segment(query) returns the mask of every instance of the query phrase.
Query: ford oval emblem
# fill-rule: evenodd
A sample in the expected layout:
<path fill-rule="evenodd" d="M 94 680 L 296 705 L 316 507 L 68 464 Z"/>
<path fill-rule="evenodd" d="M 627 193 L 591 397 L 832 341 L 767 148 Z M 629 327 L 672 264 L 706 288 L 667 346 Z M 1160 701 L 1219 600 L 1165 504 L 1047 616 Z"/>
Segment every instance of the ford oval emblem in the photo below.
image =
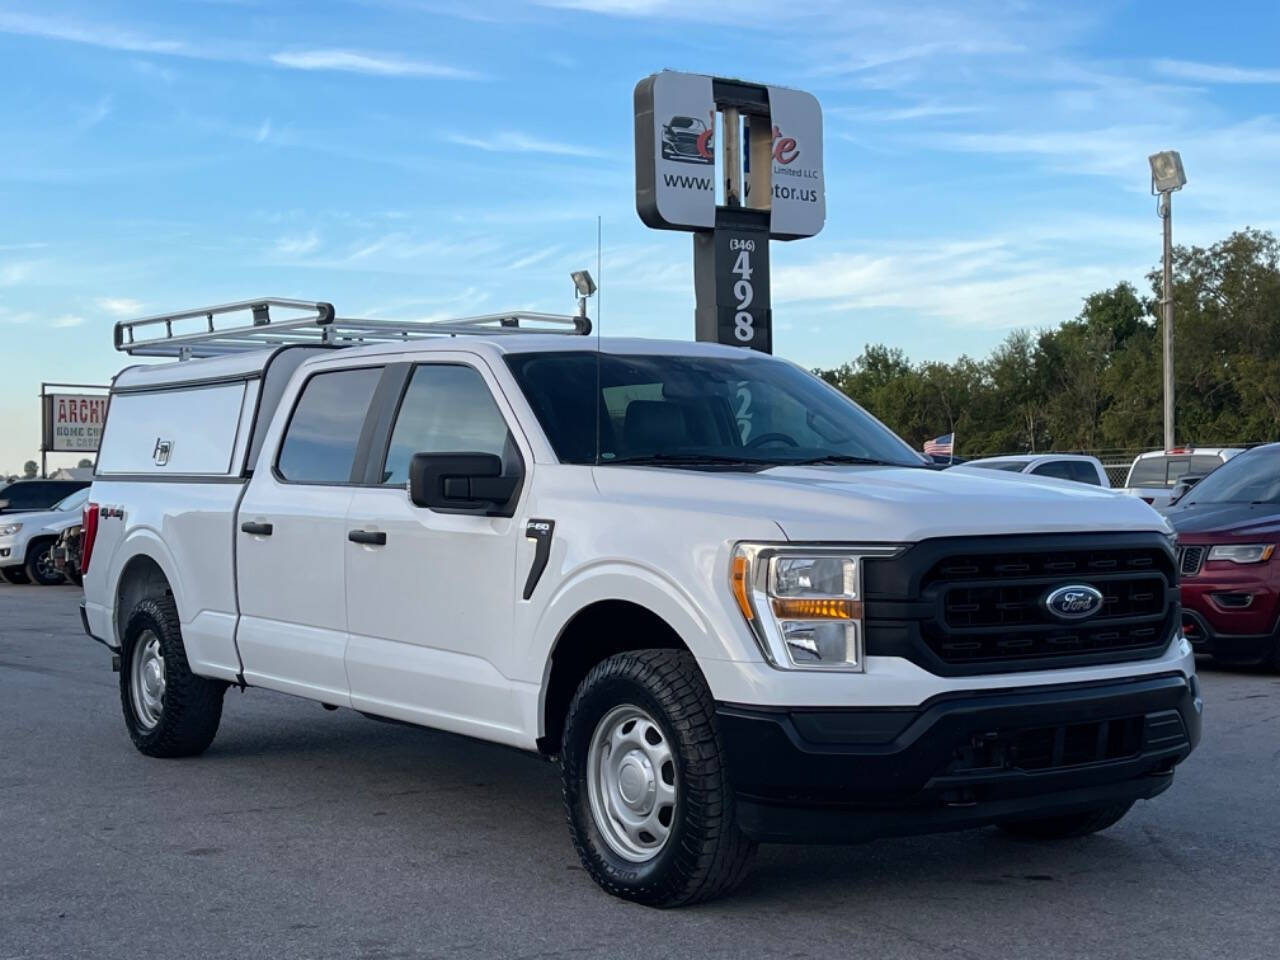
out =
<path fill-rule="evenodd" d="M 1104 600 L 1102 593 L 1089 585 L 1074 584 L 1056 588 L 1046 595 L 1043 602 L 1049 613 L 1062 620 L 1081 620 L 1092 616 L 1101 610 Z"/>

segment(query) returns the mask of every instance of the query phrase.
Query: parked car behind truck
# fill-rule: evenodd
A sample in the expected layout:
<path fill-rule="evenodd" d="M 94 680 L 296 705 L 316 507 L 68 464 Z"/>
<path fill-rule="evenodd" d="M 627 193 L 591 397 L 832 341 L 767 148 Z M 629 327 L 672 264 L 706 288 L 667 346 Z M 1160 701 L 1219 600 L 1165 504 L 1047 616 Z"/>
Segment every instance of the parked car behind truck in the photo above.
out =
<path fill-rule="evenodd" d="M 1280 671 L 1280 559 L 1274 556 L 1280 541 L 1280 444 L 1271 444 L 1246 451 L 1223 465 L 1191 489 L 1167 511 L 1168 518 L 1177 530 L 1184 631 L 1195 650 L 1225 662 L 1263 664 Z"/>
<path fill-rule="evenodd" d="M 1152 451 L 1141 454 L 1133 461 L 1125 481 L 1124 492 L 1138 497 L 1159 510 L 1169 507 L 1172 502 L 1175 488 L 1183 477 L 1203 477 L 1233 457 L 1243 452 L 1241 448 L 1188 448 Z"/>
<path fill-rule="evenodd" d="M 966 468 L 991 469 L 1081 483 L 1110 489 L 1110 483 L 1104 467 L 1098 459 L 1091 456 L 1067 454 L 1025 454 L 973 459 L 964 464 Z"/>
<path fill-rule="evenodd" d="M 284 324 L 267 316 L 299 302 L 254 301 L 118 325 L 116 344 L 143 355 L 193 354 L 197 360 L 126 369 L 116 377 L 84 530 L 85 630 L 117 653 L 125 724 L 137 749 L 156 758 L 200 754 L 216 736 L 228 684 L 273 689 L 381 717 L 463 733 L 559 759 L 571 836 L 587 872 L 609 893 L 657 906 L 716 897 L 744 877 L 758 842 L 851 839 L 992 825 L 1035 839 L 1084 835 L 1116 823 L 1137 800 L 1161 793 L 1200 738 L 1200 706 L 1192 653 L 1180 634 L 1175 557 L 1167 524 L 1138 500 L 978 471 L 937 470 L 840 392 L 785 360 L 712 344 L 581 337 L 586 320 L 512 314 L 440 324 L 337 321 L 325 302 Z M 256 322 L 203 333 L 243 308 Z M 179 334 L 183 317 L 197 318 L 202 333 Z"/>
<path fill-rule="evenodd" d="M 12 584 L 34 583 L 41 585 L 55 585 L 64 582 L 64 575 L 55 562 L 54 547 L 63 531 L 79 521 L 83 507 L 89 496 L 89 488 L 83 487 L 61 499 L 48 510 L 38 511 L 26 511 L 0 516 L 0 576 Z"/>

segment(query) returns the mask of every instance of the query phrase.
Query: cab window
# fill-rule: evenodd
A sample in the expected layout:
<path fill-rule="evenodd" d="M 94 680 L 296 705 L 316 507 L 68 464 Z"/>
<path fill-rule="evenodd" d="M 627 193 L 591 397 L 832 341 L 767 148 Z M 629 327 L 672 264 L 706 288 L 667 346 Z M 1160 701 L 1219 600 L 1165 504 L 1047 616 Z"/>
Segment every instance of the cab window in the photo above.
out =
<path fill-rule="evenodd" d="M 405 392 L 392 432 L 380 481 L 387 485 L 402 485 L 408 482 L 409 463 L 414 453 L 485 453 L 500 456 L 508 468 L 518 457 L 508 427 L 484 379 L 476 369 L 465 364 L 421 364 L 415 370 Z"/>
<path fill-rule="evenodd" d="M 277 462 L 277 471 L 288 482 L 318 484 L 344 484 L 350 482 L 361 430 L 382 371 L 378 367 L 341 370 L 316 374 L 307 381 L 291 416 Z"/>

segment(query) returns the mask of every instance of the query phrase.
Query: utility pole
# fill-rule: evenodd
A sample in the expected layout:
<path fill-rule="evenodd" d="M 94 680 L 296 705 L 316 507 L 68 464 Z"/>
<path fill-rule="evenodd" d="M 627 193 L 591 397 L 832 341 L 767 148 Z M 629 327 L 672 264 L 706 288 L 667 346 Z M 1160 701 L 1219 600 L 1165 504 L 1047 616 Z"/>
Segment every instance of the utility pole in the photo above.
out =
<path fill-rule="evenodd" d="M 1163 362 L 1163 422 L 1164 450 L 1172 450 L 1175 445 L 1174 412 L 1174 388 L 1173 327 L 1171 198 L 1171 192 L 1167 191 L 1161 194 L 1160 205 L 1160 216 L 1163 222 L 1163 273 L 1162 292 Z"/>
<path fill-rule="evenodd" d="M 1162 308 L 1163 346 L 1163 418 L 1164 450 L 1171 450 L 1175 447 L 1174 400 L 1173 318 L 1171 192 L 1181 189 L 1187 181 L 1180 156 L 1177 151 L 1163 151 L 1149 157 L 1152 193 L 1158 197 L 1157 211 L 1163 225 L 1163 272 L 1161 304 Z"/>

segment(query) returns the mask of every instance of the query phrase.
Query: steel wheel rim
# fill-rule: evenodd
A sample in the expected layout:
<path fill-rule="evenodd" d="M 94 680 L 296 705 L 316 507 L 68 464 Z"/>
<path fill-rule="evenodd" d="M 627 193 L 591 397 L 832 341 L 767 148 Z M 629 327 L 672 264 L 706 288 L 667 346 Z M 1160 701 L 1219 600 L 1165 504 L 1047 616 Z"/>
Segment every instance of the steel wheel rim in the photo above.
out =
<path fill-rule="evenodd" d="M 165 665 L 158 636 L 152 630 L 144 630 L 135 643 L 131 666 L 130 687 L 134 713 L 140 725 L 147 729 L 154 728 L 162 716 L 166 680 Z"/>
<path fill-rule="evenodd" d="M 629 862 L 642 863 L 652 860 L 665 848 L 673 829 L 678 790 L 675 759 L 668 737 L 656 721 L 645 711 L 637 706 L 626 704 L 612 708 L 598 722 L 590 743 L 587 766 L 588 798 L 594 823 L 608 846 L 616 854 Z"/>

